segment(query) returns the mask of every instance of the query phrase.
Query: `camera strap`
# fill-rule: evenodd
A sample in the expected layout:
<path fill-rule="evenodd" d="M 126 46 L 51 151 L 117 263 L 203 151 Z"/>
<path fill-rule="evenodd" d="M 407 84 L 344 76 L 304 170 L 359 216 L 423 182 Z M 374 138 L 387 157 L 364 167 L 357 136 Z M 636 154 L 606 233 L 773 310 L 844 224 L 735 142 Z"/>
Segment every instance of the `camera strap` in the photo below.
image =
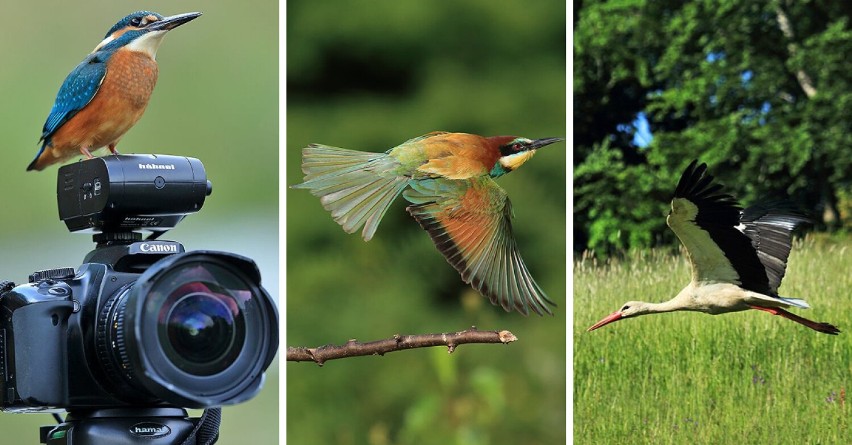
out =
<path fill-rule="evenodd" d="M 203 414 L 197 421 L 193 429 L 181 445 L 210 445 L 215 444 L 219 436 L 219 430 L 221 422 L 221 408 L 209 408 L 204 410 Z"/>

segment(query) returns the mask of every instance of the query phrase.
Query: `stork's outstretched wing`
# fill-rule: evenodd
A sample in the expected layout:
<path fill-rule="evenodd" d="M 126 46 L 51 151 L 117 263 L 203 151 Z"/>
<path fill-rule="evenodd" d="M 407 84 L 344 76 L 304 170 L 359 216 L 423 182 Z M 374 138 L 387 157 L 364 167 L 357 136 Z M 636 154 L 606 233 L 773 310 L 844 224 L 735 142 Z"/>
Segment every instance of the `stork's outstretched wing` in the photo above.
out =
<path fill-rule="evenodd" d="M 720 192 L 722 185 L 713 182 L 713 177 L 706 172 L 706 164 L 697 165 L 697 159 L 686 168 L 676 188 L 667 222 L 686 248 L 691 262 L 693 282 L 726 282 L 735 284 L 752 291 L 774 296 L 774 290 L 770 285 L 764 265 L 760 260 L 751 239 L 740 228 L 742 208 L 731 195 Z"/>
<path fill-rule="evenodd" d="M 769 294 L 774 296 L 785 274 L 787 259 L 791 249 L 792 239 L 792 231 L 800 224 L 811 223 L 810 219 L 787 204 L 780 202 L 772 202 L 764 204 L 758 204 L 745 209 L 740 219 L 743 232 L 751 241 L 752 246 L 757 252 L 758 258 L 764 267 L 768 280 Z"/>

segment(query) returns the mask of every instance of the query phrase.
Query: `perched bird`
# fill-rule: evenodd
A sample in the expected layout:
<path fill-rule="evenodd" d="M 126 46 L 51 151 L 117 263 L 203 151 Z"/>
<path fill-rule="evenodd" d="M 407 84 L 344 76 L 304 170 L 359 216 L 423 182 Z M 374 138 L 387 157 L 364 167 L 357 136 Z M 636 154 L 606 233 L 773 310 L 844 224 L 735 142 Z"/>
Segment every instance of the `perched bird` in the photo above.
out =
<path fill-rule="evenodd" d="M 41 170 L 50 165 L 67 160 L 79 154 L 92 158 L 91 151 L 107 146 L 113 154 L 120 139 L 140 118 L 145 110 L 158 77 L 158 68 L 155 58 L 157 50 L 167 32 L 198 17 L 202 13 L 195 12 L 166 17 L 150 11 L 139 11 L 124 17 L 108 31 L 103 41 L 67 76 L 60 89 L 50 113 L 44 125 L 40 140 L 41 148 L 26 170 Z"/>
<path fill-rule="evenodd" d="M 560 138 L 530 139 L 513 136 L 484 137 L 466 133 L 433 132 L 407 141 L 384 153 L 362 152 L 316 144 L 304 148 L 302 168 L 305 175 L 304 182 L 292 187 L 310 190 L 347 233 L 353 233 L 363 226 L 362 237 L 366 242 L 371 239 L 389 206 L 400 193 L 411 203 L 406 209 L 429 234 L 439 250 L 460 273 L 463 280 L 506 311 L 515 310 L 527 315 L 530 309 L 538 314 L 551 313 L 545 303 L 553 305 L 531 276 L 518 251 L 511 227 L 512 210 L 507 194 L 493 179 L 516 169 L 532 157 L 540 147 L 564 140 Z"/>
<path fill-rule="evenodd" d="M 692 272 L 691 282 L 674 298 L 664 303 L 627 302 L 618 310 L 590 327 L 589 332 L 616 321 L 641 315 L 682 310 L 703 312 L 714 315 L 751 309 L 765 311 L 799 323 L 819 332 L 835 335 L 841 331 L 831 324 L 809 320 L 786 311 L 788 307 L 810 308 L 804 300 L 779 296 L 777 290 L 785 273 L 786 265 L 792 242 L 792 231 L 799 225 L 810 220 L 783 203 L 761 203 L 743 210 L 731 195 L 720 193 L 722 188 L 706 170 L 706 164 L 697 165 L 697 159 L 686 168 L 675 190 L 667 223 L 686 248 Z"/>

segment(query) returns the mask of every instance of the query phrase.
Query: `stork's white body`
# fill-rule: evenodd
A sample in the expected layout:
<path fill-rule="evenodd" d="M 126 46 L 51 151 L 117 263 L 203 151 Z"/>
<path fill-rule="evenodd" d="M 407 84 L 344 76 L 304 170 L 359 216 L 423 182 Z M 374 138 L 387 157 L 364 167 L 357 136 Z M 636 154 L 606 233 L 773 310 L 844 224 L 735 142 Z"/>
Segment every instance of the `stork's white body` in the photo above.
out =
<path fill-rule="evenodd" d="M 647 303 L 652 309 L 648 312 L 668 312 L 680 310 L 695 311 L 715 315 L 752 309 L 754 305 L 776 308 L 786 308 L 791 307 L 808 308 L 807 304 L 802 300 L 789 299 L 769 296 L 746 290 L 735 284 L 724 282 L 691 282 L 676 296 L 667 302 L 659 303 Z"/>

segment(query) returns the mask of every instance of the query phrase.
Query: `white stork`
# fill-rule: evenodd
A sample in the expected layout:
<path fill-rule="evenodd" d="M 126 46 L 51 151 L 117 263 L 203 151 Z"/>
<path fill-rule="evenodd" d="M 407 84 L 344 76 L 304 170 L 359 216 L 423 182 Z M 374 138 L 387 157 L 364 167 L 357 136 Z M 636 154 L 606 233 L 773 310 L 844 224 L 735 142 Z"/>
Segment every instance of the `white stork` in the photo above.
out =
<path fill-rule="evenodd" d="M 706 164 L 697 165 L 696 159 L 686 168 L 675 190 L 667 223 L 686 248 L 692 271 L 692 281 L 674 298 L 664 303 L 627 302 L 620 309 L 587 329 L 591 331 L 618 320 L 648 314 L 683 310 L 717 314 L 755 309 L 783 317 L 823 333 L 835 335 L 841 331 L 831 324 L 809 320 L 786 311 L 787 307 L 810 308 L 804 300 L 780 297 L 776 292 L 785 273 L 787 259 L 791 248 L 792 232 L 796 226 L 809 220 L 789 207 L 778 203 L 758 204 L 743 210 L 732 195 L 719 193 L 723 186 L 713 182 L 714 177 L 706 173 Z"/>

